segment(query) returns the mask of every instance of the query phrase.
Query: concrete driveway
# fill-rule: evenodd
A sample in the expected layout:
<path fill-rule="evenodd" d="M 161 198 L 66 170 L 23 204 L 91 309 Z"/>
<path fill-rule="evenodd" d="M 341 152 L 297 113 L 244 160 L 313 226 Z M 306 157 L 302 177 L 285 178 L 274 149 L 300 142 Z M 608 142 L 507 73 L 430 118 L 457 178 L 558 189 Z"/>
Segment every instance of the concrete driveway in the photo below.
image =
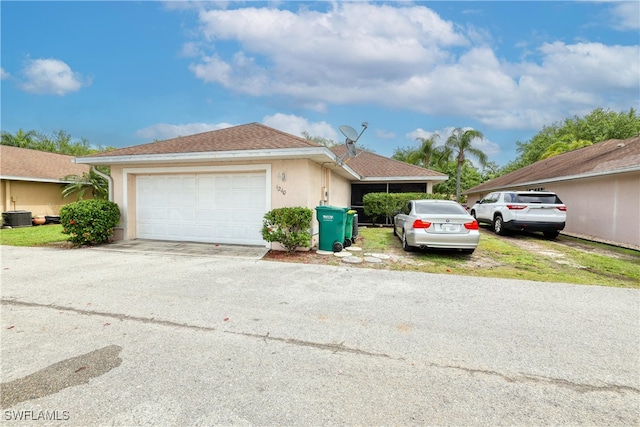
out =
<path fill-rule="evenodd" d="M 152 254 L 180 255 L 185 256 L 203 256 L 208 257 L 212 256 L 243 259 L 258 260 L 262 258 L 268 251 L 267 247 L 258 246 L 226 245 L 222 244 L 187 242 L 163 241 L 140 239 L 134 239 L 132 240 L 123 240 L 104 245 L 97 246 L 91 249 L 102 251 L 112 251 L 129 253 Z"/>
<path fill-rule="evenodd" d="M 638 290 L 465 277 L 332 266 L 279 263 L 244 259 L 110 251 L 91 249 L 67 250 L 2 246 L 2 286 L 1 337 L 3 425 L 19 425 L 18 419 L 40 417 L 38 425 L 452 425 L 638 425 L 640 421 L 640 294 Z"/>

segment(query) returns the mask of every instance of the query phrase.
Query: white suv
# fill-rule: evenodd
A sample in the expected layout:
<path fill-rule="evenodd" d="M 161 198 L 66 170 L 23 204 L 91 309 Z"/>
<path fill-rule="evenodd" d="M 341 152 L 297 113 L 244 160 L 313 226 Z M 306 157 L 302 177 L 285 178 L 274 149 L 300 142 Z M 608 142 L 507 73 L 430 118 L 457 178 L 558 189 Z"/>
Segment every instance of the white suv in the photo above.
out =
<path fill-rule="evenodd" d="M 531 231 L 541 231 L 548 238 L 555 238 L 565 226 L 566 218 L 566 207 L 555 193 L 544 191 L 502 191 L 489 194 L 472 206 L 470 213 L 480 223 L 486 223 L 491 225 L 496 234 L 505 235 L 509 230 L 520 231 L 524 230 Z"/>

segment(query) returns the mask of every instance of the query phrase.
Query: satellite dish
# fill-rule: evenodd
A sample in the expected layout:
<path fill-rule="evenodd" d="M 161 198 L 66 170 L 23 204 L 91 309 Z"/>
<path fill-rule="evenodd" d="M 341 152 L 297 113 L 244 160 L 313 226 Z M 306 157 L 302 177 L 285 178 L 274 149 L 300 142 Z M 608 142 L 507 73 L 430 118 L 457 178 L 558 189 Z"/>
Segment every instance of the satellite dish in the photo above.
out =
<path fill-rule="evenodd" d="M 353 128 L 347 125 L 342 125 L 338 127 L 340 130 L 347 139 L 353 142 L 355 142 L 359 137 L 358 132 Z"/>
<path fill-rule="evenodd" d="M 342 164 L 345 157 L 351 158 L 357 156 L 357 151 L 355 145 L 356 142 L 360 137 L 364 131 L 368 126 L 367 122 L 362 122 L 363 130 L 359 133 L 353 128 L 347 125 L 343 125 L 339 126 L 340 130 L 346 138 L 345 142 L 346 148 L 345 154 L 338 159 L 339 163 Z"/>

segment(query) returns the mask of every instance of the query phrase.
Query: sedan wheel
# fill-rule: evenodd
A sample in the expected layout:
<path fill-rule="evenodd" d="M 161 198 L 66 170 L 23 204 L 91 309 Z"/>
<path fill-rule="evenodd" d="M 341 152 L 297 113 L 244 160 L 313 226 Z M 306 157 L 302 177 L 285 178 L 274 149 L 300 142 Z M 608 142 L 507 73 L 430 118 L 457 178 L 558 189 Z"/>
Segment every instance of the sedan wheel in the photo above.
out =
<path fill-rule="evenodd" d="M 402 238 L 402 246 L 404 251 L 409 252 L 413 251 L 413 247 L 409 246 L 407 242 L 406 235 L 406 234 L 403 229 Z"/>

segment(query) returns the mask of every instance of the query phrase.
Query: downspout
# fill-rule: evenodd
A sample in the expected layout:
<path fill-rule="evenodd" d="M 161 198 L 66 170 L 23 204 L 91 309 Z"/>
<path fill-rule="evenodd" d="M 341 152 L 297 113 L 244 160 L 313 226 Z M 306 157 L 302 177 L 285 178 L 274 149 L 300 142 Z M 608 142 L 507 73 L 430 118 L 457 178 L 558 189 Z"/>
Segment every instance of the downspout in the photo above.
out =
<path fill-rule="evenodd" d="M 103 178 L 107 180 L 108 184 L 108 200 L 113 203 L 113 181 L 112 177 L 101 172 L 93 165 L 91 167 L 91 171 L 92 171 Z"/>

